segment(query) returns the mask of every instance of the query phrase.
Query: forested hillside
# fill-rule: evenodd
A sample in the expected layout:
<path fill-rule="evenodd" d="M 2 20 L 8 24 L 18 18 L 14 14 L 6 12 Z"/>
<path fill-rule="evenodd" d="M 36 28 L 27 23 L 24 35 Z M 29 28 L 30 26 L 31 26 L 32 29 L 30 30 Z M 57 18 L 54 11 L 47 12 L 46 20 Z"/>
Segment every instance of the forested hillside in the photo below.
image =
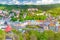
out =
<path fill-rule="evenodd" d="M 37 8 L 41 10 L 48 10 L 53 8 L 60 7 L 60 4 L 56 4 L 44 5 L 4 5 L 0 4 L 0 7 L 5 7 L 4 11 L 6 9 L 10 10 L 13 9 L 20 9 L 18 8 L 22 9 L 33 8 Z"/>
<path fill-rule="evenodd" d="M 21 21 L 28 20 L 45 20 L 46 18 L 46 16 L 44 14 L 43 16 L 37 16 L 37 14 L 38 14 L 42 15 L 40 14 L 43 13 L 45 10 L 46 14 L 50 14 L 49 13 L 53 16 L 55 17 L 60 16 L 60 4 L 55 4 L 43 5 L 4 5 L 0 4 L 0 9 L 3 10 L 11 11 L 12 9 L 16 10 L 20 10 L 19 18 L 16 18 L 12 17 L 12 21 L 13 20 L 19 19 L 20 21 L 23 20 Z M 39 10 L 37 11 L 31 11 L 33 12 L 29 11 L 28 12 L 28 8 L 37 8 Z M 25 19 L 24 17 L 25 15 Z"/>

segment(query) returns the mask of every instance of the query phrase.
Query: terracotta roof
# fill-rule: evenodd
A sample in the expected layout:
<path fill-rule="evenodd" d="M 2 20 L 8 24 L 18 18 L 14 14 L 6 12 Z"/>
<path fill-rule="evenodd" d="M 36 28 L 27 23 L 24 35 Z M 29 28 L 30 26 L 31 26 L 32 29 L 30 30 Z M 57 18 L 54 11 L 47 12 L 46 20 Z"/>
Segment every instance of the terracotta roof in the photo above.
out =
<path fill-rule="evenodd" d="M 50 23 L 49 26 L 55 26 L 55 24 L 54 23 Z"/>
<path fill-rule="evenodd" d="M 36 20 L 36 22 L 44 22 L 44 20 Z"/>
<path fill-rule="evenodd" d="M 60 28 L 60 26 L 57 27 Z"/>

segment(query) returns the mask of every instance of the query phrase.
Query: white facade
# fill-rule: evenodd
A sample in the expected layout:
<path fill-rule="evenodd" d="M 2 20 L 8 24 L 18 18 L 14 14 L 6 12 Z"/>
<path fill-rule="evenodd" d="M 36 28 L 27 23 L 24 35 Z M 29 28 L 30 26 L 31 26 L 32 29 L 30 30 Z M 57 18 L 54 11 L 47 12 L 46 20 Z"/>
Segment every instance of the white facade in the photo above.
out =
<path fill-rule="evenodd" d="M 8 27 L 4 25 L 0 25 L 0 29 L 5 30 L 5 28 Z"/>
<path fill-rule="evenodd" d="M 4 20 L 0 20 L 0 26 L 2 23 L 3 25 L 5 21 Z"/>

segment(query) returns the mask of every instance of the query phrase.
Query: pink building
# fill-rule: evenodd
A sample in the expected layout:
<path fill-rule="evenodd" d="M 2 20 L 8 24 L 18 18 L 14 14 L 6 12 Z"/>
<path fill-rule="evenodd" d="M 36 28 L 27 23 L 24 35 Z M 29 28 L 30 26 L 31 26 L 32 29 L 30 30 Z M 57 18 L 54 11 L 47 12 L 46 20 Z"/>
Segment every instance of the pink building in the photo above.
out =
<path fill-rule="evenodd" d="M 2 12 L 2 10 L 0 10 L 0 15 Z"/>

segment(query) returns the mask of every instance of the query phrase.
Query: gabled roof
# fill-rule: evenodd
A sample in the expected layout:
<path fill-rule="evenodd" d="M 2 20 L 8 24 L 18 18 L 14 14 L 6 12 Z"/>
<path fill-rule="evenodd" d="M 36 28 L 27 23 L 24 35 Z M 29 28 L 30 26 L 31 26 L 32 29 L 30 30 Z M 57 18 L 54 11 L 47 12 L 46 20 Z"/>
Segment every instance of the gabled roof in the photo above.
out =
<path fill-rule="evenodd" d="M 51 22 L 50 22 L 49 26 L 55 26 L 55 24 Z"/>
<path fill-rule="evenodd" d="M 44 22 L 44 20 L 36 20 L 36 22 Z"/>

